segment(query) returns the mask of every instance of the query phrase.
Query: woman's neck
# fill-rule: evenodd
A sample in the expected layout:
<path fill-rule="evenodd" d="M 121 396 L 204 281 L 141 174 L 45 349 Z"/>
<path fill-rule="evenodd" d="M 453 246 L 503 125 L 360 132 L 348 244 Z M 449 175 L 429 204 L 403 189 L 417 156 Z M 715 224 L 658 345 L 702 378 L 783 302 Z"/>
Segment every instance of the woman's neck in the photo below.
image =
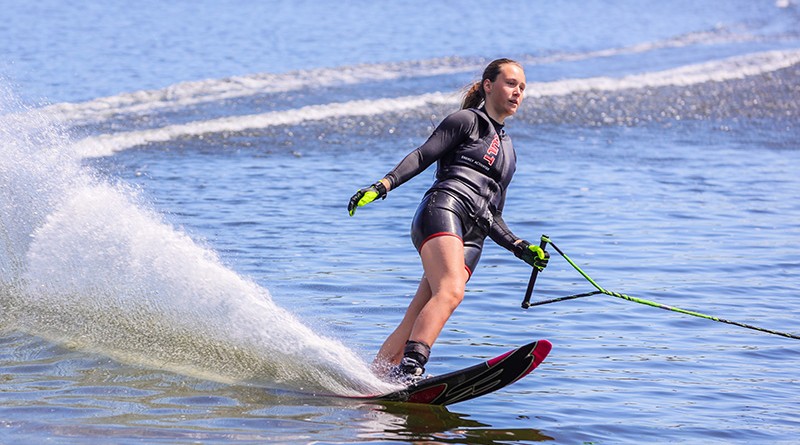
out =
<path fill-rule="evenodd" d="M 486 106 L 484 105 L 485 106 L 480 109 L 487 115 L 494 126 L 497 133 L 500 133 L 504 126 L 504 122 L 499 122 L 488 110 Z"/>
<path fill-rule="evenodd" d="M 501 125 L 504 125 L 504 120 L 506 116 L 502 115 L 492 108 L 488 103 L 484 102 L 484 106 L 483 107 L 487 115 L 495 122 Z"/>

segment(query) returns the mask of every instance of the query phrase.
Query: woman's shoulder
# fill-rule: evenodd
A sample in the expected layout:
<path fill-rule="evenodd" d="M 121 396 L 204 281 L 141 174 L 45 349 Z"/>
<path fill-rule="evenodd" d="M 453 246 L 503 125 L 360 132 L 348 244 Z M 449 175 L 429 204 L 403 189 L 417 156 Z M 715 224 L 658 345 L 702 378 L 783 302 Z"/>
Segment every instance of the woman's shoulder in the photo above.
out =
<path fill-rule="evenodd" d="M 478 109 L 472 108 L 464 108 L 466 109 L 461 109 L 455 112 L 451 113 L 448 117 L 452 117 L 458 119 L 462 119 L 466 120 L 475 121 L 479 115 L 482 111 Z"/>
<path fill-rule="evenodd" d="M 442 124 L 451 127 L 458 127 L 466 130 L 474 128 L 478 119 L 478 115 L 474 112 L 478 110 L 468 109 L 462 109 L 448 115 L 443 121 Z"/>

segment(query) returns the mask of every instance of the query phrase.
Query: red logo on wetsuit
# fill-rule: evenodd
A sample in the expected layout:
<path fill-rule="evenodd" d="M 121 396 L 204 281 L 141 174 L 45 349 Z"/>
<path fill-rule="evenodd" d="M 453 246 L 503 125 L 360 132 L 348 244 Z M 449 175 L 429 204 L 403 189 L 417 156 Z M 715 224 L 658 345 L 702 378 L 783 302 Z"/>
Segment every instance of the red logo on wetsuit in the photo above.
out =
<path fill-rule="evenodd" d="M 499 152 L 500 146 L 500 142 L 499 138 L 497 134 L 495 134 L 491 144 L 487 150 L 486 154 L 485 154 L 483 159 L 491 166 L 493 165 Z"/>

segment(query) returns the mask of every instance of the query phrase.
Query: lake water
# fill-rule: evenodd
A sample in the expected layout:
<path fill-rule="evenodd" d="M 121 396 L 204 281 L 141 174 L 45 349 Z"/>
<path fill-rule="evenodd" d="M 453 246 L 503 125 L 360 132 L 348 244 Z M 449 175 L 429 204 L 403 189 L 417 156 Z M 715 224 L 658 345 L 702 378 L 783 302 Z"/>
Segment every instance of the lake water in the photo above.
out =
<path fill-rule="evenodd" d="M 555 345 L 548 359 L 530 376 L 499 392 L 446 408 L 353 402 L 313 394 L 365 394 L 391 388 L 370 374 L 367 365 L 413 295 L 422 268 L 407 233 L 416 205 L 433 178 L 430 170 L 349 218 L 345 207 L 353 191 L 377 180 L 427 137 L 435 124 L 457 108 L 458 94 L 492 58 L 508 56 L 523 62 L 528 80 L 527 100 L 506 127 L 517 147 L 518 167 L 503 215 L 514 232 L 534 242 L 544 233 L 605 289 L 798 336 L 800 265 L 800 6 L 795 1 L 543 2 L 346 2 L 197 2 L 114 4 L 92 0 L 72 7 L 52 0 L 3 2 L 0 53 L 0 443 L 6 443 L 556 443 L 795 443 L 800 430 L 799 341 L 601 295 L 520 309 L 530 269 L 490 241 L 461 304 L 434 347 L 428 370 L 437 375 L 478 362 L 541 337 Z M 578 272 L 556 255 L 538 279 L 535 301 L 594 290 Z"/>

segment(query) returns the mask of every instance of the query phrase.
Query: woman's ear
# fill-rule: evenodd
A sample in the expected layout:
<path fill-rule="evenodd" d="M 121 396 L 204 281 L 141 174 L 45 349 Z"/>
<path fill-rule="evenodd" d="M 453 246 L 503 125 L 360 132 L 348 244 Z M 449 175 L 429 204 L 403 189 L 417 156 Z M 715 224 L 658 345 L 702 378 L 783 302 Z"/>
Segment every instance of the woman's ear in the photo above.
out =
<path fill-rule="evenodd" d="M 491 90 L 492 84 L 493 84 L 491 80 L 489 79 L 484 79 L 483 82 L 483 86 L 484 92 L 485 94 L 489 94 Z"/>

